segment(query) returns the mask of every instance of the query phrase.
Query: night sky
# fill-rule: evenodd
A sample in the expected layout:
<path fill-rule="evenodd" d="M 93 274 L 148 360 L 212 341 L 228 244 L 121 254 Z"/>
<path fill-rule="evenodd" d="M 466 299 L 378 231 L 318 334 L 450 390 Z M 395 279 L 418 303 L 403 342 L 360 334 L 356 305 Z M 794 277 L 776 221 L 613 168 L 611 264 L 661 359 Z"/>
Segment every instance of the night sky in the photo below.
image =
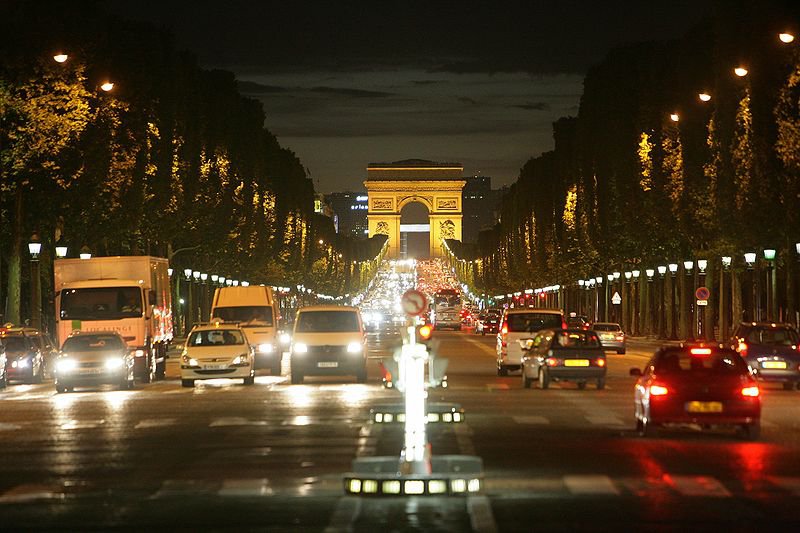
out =
<path fill-rule="evenodd" d="M 178 47 L 194 52 L 202 66 L 235 71 L 243 93 L 262 101 L 267 115 L 266 126 L 277 135 L 280 143 L 296 152 L 313 177 L 317 191 L 361 190 L 367 163 L 414 158 L 463 162 L 466 174 L 492 175 L 494 187 L 513 182 L 526 159 L 553 148 L 551 125 L 558 117 L 577 114 L 586 68 L 601 60 L 611 47 L 638 41 L 678 37 L 709 12 L 710 1 L 675 0 L 654 2 L 590 1 L 516 2 L 448 2 L 386 1 L 356 2 L 150 1 L 126 2 L 117 0 L 106 3 L 111 11 L 127 18 L 144 19 L 173 29 Z"/>

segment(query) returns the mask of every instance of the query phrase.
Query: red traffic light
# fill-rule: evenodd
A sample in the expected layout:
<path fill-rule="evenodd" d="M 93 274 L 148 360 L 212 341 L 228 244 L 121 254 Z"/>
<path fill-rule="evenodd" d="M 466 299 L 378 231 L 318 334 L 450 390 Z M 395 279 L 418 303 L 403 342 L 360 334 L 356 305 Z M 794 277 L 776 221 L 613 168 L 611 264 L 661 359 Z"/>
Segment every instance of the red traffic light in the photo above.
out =
<path fill-rule="evenodd" d="M 421 341 L 425 341 L 429 340 L 433 332 L 433 328 L 428 324 L 417 327 L 417 332 L 419 336 Z"/>

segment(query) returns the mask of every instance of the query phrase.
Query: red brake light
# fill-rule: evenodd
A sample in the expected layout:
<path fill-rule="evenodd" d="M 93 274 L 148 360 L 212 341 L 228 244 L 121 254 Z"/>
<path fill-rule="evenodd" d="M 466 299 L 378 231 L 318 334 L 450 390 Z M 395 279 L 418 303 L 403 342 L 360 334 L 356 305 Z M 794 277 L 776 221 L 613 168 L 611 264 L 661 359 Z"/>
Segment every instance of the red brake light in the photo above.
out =
<path fill-rule="evenodd" d="M 742 388 L 741 393 L 743 396 L 748 397 L 757 397 L 760 395 L 760 391 L 758 386 L 750 386 Z"/>
<path fill-rule="evenodd" d="M 562 326 L 561 324 L 562 329 L 568 329 L 568 323 L 566 321 L 562 320 Z"/>
<path fill-rule="evenodd" d="M 506 335 L 508 332 L 508 328 L 507 323 L 504 322 L 501 328 L 501 333 L 502 335 Z"/>
<path fill-rule="evenodd" d="M 551 357 L 550 357 L 545 360 L 547 366 L 558 366 L 559 362 L 559 360 L 555 358 Z"/>
<path fill-rule="evenodd" d="M 693 348 L 689 350 L 692 355 L 711 355 L 712 352 L 711 348 Z"/>
<path fill-rule="evenodd" d="M 600 367 L 604 367 L 606 363 L 606 360 L 602 358 L 600 358 L 596 360 L 596 365 Z"/>
<path fill-rule="evenodd" d="M 737 348 L 737 350 L 740 354 L 743 357 L 747 355 L 748 347 L 747 343 L 742 340 L 739 340 Z"/>
<path fill-rule="evenodd" d="M 617 337 L 616 335 L 616 340 L 619 341 L 623 341 L 625 337 L 623 336 L 625 335 L 618 335 Z"/>
<path fill-rule="evenodd" d="M 662 396 L 667 395 L 669 391 L 668 391 L 667 387 L 666 387 L 659 385 L 655 385 L 655 384 L 650 386 L 649 391 L 651 396 Z"/>

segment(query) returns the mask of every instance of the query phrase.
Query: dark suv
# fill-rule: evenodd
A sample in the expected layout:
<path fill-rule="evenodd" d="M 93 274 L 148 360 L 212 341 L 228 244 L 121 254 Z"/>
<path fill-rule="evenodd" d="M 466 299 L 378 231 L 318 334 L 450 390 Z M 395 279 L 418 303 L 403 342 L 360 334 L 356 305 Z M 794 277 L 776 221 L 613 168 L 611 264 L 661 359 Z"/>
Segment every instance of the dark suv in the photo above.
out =
<path fill-rule="evenodd" d="M 771 323 L 753 323 L 741 323 L 736 329 L 731 340 L 732 347 L 737 350 L 760 380 L 767 382 L 781 382 L 785 390 L 792 390 L 800 384 L 800 336 L 795 328 L 789 324 Z"/>
<path fill-rule="evenodd" d="M 46 334 L 34 328 L 20 327 L 0 328 L 0 340 L 5 348 L 6 356 L 6 381 L 20 381 L 26 383 L 41 383 L 49 372 L 49 368 L 55 356 L 56 351 Z"/>

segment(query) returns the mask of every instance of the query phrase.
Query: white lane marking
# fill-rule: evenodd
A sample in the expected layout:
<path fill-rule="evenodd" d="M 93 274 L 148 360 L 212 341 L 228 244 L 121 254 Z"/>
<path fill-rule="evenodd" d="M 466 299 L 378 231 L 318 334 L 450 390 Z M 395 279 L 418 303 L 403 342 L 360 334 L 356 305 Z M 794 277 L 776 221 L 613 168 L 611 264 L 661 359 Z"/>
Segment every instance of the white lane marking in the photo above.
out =
<path fill-rule="evenodd" d="M 63 492 L 54 491 L 52 486 L 32 484 L 23 484 L 12 488 L 5 492 L 0 497 L 0 504 L 9 503 L 16 503 L 27 502 L 46 499 L 64 499 Z"/>
<path fill-rule="evenodd" d="M 623 426 L 627 425 L 621 419 L 613 415 L 607 414 L 603 414 L 599 415 L 583 415 L 590 423 L 594 425 L 602 425 Z"/>
<path fill-rule="evenodd" d="M 471 437 L 473 434 L 473 430 L 463 422 L 455 424 L 454 432 L 455 432 L 458 447 L 462 455 L 477 455 Z"/>
<path fill-rule="evenodd" d="M 787 491 L 794 493 L 796 495 L 800 496 L 800 478 L 780 477 L 773 477 L 769 479 L 772 483 Z"/>
<path fill-rule="evenodd" d="M 487 383 L 485 388 L 489 391 L 500 390 L 510 390 L 510 386 L 508 384 L 504 383 Z"/>
<path fill-rule="evenodd" d="M 16 424 L 6 423 L 0 423 L 0 431 L 12 431 L 22 429 L 22 426 Z"/>
<path fill-rule="evenodd" d="M 471 496 L 467 498 L 467 508 L 470 519 L 470 523 L 472 531 L 480 533 L 495 533 L 498 529 L 492 511 L 489 499 L 485 496 Z"/>
<path fill-rule="evenodd" d="M 565 485 L 572 494 L 577 495 L 619 495 L 619 491 L 608 476 L 602 475 L 568 475 L 563 478 Z"/>
<path fill-rule="evenodd" d="M 72 420 L 61 425 L 59 429 L 66 430 L 93 429 L 98 427 L 101 425 L 105 424 L 105 420 L 101 419 L 102 420 L 82 421 L 76 420 Z"/>
<path fill-rule="evenodd" d="M 358 447 L 356 453 L 356 457 L 370 456 L 374 455 L 376 448 L 376 443 L 382 430 L 383 426 L 382 424 L 365 424 L 359 429 Z"/>
<path fill-rule="evenodd" d="M 542 416 L 513 416 L 513 420 L 518 424 L 531 425 L 545 425 L 550 424 L 550 420 L 546 417 Z"/>
<path fill-rule="evenodd" d="M 135 425 L 134 429 L 140 429 L 160 427 L 170 426 L 175 424 L 177 419 L 173 418 L 166 418 L 162 419 L 144 419 Z"/>
<path fill-rule="evenodd" d="M 325 533 L 333 533 L 350 532 L 354 531 L 354 525 L 360 515 L 361 509 L 361 502 L 360 498 L 351 496 L 345 496 L 340 499 L 328 525 L 325 529 Z"/>
<path fill-rule="evenodd" d="M 229 497 L 251 497 L 270 496 L 275 493 L 270 486 L 268 479 L 264 478 L 258 479 L 228 479 L 224 480 L 222 488 L 218 492 L 218 496 Z"/>
<path fill-rule="evenodd" d="M 463 339 L 477 347 L 486 354 L 496 359 L 497 359 L 497 352 L 496 347 L 490 347 L 476 340 L 469 337 L 463 337 Z"/>
<path fill-rule="evenodd" d="M 706 476 L 670 476 L 665 477 L 665 481 L 681 494 L 685 496 L 696 497 L 730 497 L 731 494 L 720 481 L 712 477 Z"/>
<path fill-rule="evenodd" d="M 225 417 L 216 419 L 209 424 L 209 427 L 220 427 L 243 426 L 266 426 L 268 422 L 261 420 L 251 420 L 241 417 Z"/>

